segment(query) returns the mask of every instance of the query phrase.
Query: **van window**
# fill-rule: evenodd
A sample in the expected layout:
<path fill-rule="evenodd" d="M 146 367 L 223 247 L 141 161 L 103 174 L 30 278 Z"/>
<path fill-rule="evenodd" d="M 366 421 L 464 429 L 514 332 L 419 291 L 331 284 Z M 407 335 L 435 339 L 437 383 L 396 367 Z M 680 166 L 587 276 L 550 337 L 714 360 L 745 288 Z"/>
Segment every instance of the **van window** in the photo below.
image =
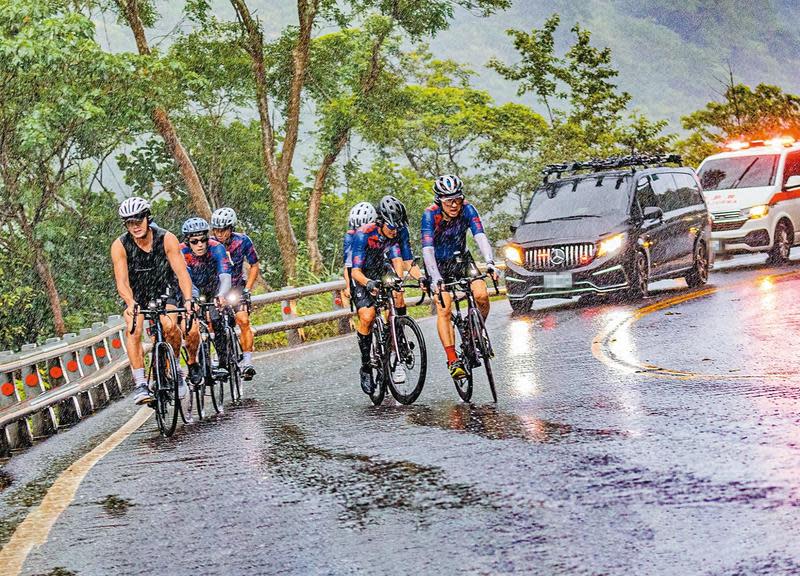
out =
<path fill-rule="evenodd" d="M 657 196 L 659 205 L 664 213 L 677 210 L 683 207 L 681 200 L 677 192 L 675 181 L 670 173 L 662 173 L 660 174 L 652 174 L 651 177 L 652 186 Z"/>
<path fill-rule="evenodd" d="M 676 184 L 677 193 L 682 207 L 694 206 L 703 204 L 702 196 L 698 185 L 694 177 L 689 174 L 683 173 L 671 173 L 674 179 Z"/>
<path fill-rule="evenodd" d="M 701 183 L 704 191 L 715 190 L 736 189 L 752 187 L 769 186 L 774 183 L 779 157 L 778 153 L 721 158 L 705 161 L 699 172 Z"/>
<path fill-rule="evenodd" d="M 789 177 L 795 175 L 800 175 L 800 152 L 793 152 L 788 154 L 787 155 L 784 170 L 782 188 L 785 186 Z"/>
<path fill-rule="evenodd" d="M 651 185 L 650 179 L 647 177 L 642 177 L 637 181 L 636 198 L 640 208 L 640 217 L 643 217 L 644 209 L 648 207 L 660 207 L 655 193 Z"/>

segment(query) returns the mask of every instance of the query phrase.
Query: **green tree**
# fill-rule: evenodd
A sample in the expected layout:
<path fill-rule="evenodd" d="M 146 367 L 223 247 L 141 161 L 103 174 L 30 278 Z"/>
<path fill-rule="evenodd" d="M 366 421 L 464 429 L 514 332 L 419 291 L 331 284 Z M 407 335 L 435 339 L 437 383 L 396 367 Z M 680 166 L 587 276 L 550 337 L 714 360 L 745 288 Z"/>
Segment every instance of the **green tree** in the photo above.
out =
<path fill-rule="evenodd" d="M 710 102 L 703 108 L 683 117 L 682 122 L 684 128 L 691 133 L 681 144 L 684 155 L 696 165 L 706 156 L 721 151 L 724 143 L 733 139 L 754 140 L 790 135 L 800 139 L 800 96 L 786 93 L 779 87 L 760 83 L 754 89 L 743 84 L 734 84 L 731 78 L 731 83 L 727 86 L 721 102 Z"/>
<path fill-rule="evenodd" d="M 129 56 L 104 53 L 94 40 L 94 25 L 88 18 L 71 10 L 71 2 L 57 0 L 18 0 L 0 5 L 0 227 L 8 237 L 22 237 L 27 244 L 26 256 L 47 296 L 56 333 L 65 333 L 65 323 L 61 298 L 42 234 L 55 212 L 71 209 L 72 199 L 66 191 L 87 170 L 96 176 L 105 159 L 122 142 L 140 127 L 145 107 L 149 104 L 148 85 L 136 74 L 134 63 Z M 97 179 L 91 177 L 88 187 Z"/>

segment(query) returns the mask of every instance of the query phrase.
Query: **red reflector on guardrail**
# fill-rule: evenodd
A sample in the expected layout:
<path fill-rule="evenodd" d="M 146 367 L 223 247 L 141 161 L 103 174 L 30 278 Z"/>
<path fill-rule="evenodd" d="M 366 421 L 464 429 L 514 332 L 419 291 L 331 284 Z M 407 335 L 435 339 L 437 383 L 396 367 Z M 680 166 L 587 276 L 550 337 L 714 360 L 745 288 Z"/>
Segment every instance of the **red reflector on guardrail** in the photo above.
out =
<path fill-rule="evenodd" d="M 105 348 L 98 348 L 95 353 L 96 354 L 98 358 L 103 358 L 106 356 L 107 352 Z"/>
<path fill-rule="evenodd" d="M 49 373 L 51 377 L 55 379 L 60 378 L 63 376 L 63 371 L 60 366 L 54 366 L 50 368 Z"/>
<path fill-rule="evenodd" d="M 25 378 L 25 384 L 30 387 L 37 386 L 39 383 L 38 373 L 32 373 L 28 374 Z"/>
<path fill-rule="evenodd" d="M 118 338 L 116 338 L 112 340 L 112 347 L 115 349 L 119 349 L 122 347 L 122 343 L 120 339 Z"/>
<path fill-rule="evenodd" d="M 78 364 L 75 360 L 71 360 L 67 362 L 67 369 L 71 372 L 77 372 L 79 367 Z"/>
<path fill-rule="evenodd" d="M 283 313 L 287 315 L 290 315 L 292 311 L 291 308 L 292 307 L 287 306 L 283 308 Z"/>
<path fill-rule="evenodd" d="M 89 366 L 93 365 L 94 361 L 94 357 L 90 354 L 85 354 L 82 360 L 84 364 L 88 366 Z"/>
<path fill-rule="evenodd" d="M 10 396 L 14 394 L 14 385 L 10 382 L 4 382 L 1 387 L 0 385 L 0 390 L 4 396 Z"/>

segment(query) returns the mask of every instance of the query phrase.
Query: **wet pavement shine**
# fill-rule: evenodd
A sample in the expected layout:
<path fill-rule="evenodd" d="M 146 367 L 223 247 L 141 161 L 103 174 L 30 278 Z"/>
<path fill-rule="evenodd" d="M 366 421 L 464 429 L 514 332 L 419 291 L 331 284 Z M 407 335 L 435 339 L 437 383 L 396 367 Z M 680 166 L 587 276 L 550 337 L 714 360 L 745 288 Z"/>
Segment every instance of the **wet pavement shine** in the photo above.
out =
<path fill-rule="evenodd" d="M 353 336 L 260 357 L 257 377 L 245 390 L 245 400 L 218 418 L 180 428 L 171 439 L 159 438 L 152 418 L 93 466 L 43 544 L 31 550 L 21 574 L 139 575 L 150 574 L 526 574 L 749 575 L 800 574 L 800 382 L 800 307 L 800 267 L 770 268 L 722 262 L 703 293 L 688 290 L 682 280 L 658 283 L 648 301 L 635 305 L 602 300 L 542 304 L 529 314 L 514 318 L 506 301 L 494 302 L 488 326 L 497 354 L 494 364 L 499 401 L 493 405 L 483 371 L 477 373 L 473 405 L 461 403 L 447 374 L 432 320 L 421 321 L 429 352 L 428 382 L 415 406 L 372 406 L 357 383 L 358 350 Z M 6 462 L 0 480 L 0 542 L 4 545 L 28 510 L 37 505 L 59 472 L 128 420 L 135 411 L 124 401 Z"/>

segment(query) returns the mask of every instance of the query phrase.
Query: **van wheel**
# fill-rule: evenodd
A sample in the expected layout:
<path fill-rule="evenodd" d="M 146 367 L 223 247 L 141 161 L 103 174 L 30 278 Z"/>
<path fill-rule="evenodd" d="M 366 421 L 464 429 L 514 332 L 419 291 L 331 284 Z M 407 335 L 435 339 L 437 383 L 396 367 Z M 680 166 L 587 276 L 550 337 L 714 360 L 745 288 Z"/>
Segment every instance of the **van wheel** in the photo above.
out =
<path fill-rule="evenodd" d="M 709 261 L 707 248 L 703 241 L 699 240 L 695 244 L 694 259 L 694 264 L 691 270 L 686 274 L 685 279 L 689 287 L 694 288 L 707 284 L 709 273 Z"/>
<path fill-rule="evenodd" d="M 631 269 L 630 279 L 629 277 L 630 286 L 628 290 L 628 297 L 632 300 L 641 300 L 647 296 L 649 276 L 648 274 L 647 259 L 643 252 L 636 250 Z"/>
<path fill-rule="evenodd" d="M 773 247 L 770 251 L 767 262 L 768 264 L 777 265 L 785 264 L 789 259 L 789 254 L 793 243 L 792 239 L 793 233 L 791 227 L 785 220 L 781 220 L 775 228 Z"/>
<path fill-rule="evenodd" d="M 531 305 L 531 301 L 527 299 L 516 300 L 508 299 L 512 309 L 513 314 L 524 314 L 529 312 Z"/>

